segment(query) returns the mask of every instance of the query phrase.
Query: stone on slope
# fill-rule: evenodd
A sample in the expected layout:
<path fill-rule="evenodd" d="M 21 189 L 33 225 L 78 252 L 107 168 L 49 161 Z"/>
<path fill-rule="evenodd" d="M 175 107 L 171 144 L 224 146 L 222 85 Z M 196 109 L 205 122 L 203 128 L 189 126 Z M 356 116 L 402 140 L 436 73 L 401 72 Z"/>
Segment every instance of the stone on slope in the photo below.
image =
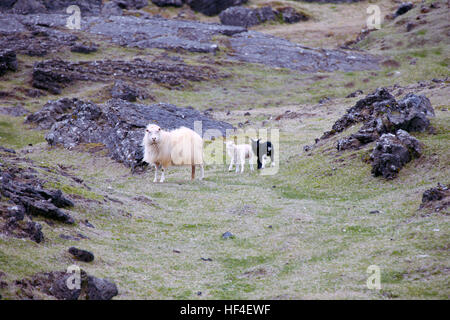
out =
<path fill-rule="evenodd" d="M 74 247 L 70 247 L 68 251 L 71 254 L 76 258 L 84 262 L 92 262 L 94 259 L 94 254 L 89 251 L 81 249 L 79 249 Z"/>
<path fill-rule="evenodd" d="M 154 4 L 160 7 L 172 6 L 177 7 L 182 7 L 185 1 L 186 0 L 151 0 L 153 4 Z"/>
<path fill-rule="evenodd" d="M 229 7 L 242 5 L 248 2 L 248 0 L 186 0 L 186 3 L 195 11 L 197 11 L 209 16 L 217 15 L 218 14 Z"/>
<path fill-rule="evenodd" d="M 6 72 L 11 71 L 17 71 L 18 67 L 17 57 L 15 52 L 11 50 L 1 50 L 0 53 L 0 76 L 4 75 Z"/>
<path fill-rule="evenodd" d="M 372 161 L 372 174 L 375 176 L 382 176 L 387 179 L 394 179 L 403 166 L 414 158 L 420 157 L 422 150 L 422 144 L 415 138 L 411 136 L 405 131 L 400 129 L 396 133 L 395 135 L 390 133 L 382 135 L 378 141 L 370 157 Z"/>

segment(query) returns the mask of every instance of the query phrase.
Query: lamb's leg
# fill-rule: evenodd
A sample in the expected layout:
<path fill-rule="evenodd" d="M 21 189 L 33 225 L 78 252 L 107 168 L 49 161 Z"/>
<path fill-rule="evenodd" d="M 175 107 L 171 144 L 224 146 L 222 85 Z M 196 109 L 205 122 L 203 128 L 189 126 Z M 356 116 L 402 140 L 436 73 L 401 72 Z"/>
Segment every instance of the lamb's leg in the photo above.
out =
<path fill-rule="evenodd" d="M 241 156 L 240 162 L 241 166 L 241 173 L 245 172 L 244 171 L 245 163 L 245 154 L 244 154 L 242 155 Z"/>
<path fill-rule="evenodd" d="M 238 161 L 236 163 L 236 168 L 235 172 L 238 173 L 239 171 L 239 165 L 240 165 Z"/>
<path fill-rule="evenodd" d="M 228 171 L 232 171 L 233 164 L 234 160 L 234 157 L 232 157 L 231 160 L 230 165 L 228 169 Z"/>
<path fill-rule="evenodd" d="M 165 169 L 163 166 L 161 169 L 162 173 L 160 181 L 160 183 L 164 182 L 165 178 L 164 173 L 165 173 Z"/>
<path fill-rule="evenodd" d="M 194 180 L 195 178 L 195 171 L 196 167 L 195 169 L 195 164 L 190 167 L 192 167 L 191 180 Z"/>
<path fill-rule="evenodd" d="M 262 158 L 262 169 L 266 168 L 265 167 L 266 161 L 266 155 L 263 155 Z"/>
<path fill-rule="evenodd" d="M 275 166 L 274 157 L 273 149 L 270 156 L 271 158 L 271 166 L 274 167 Z"/>
<path fill-rule="evenodd" d="M 253 171 L 254 171 L 254 168 L 253 164 L 254 160 L 254 156 L 251 152 L 249 162 L 250 166 L 250 170 Z"/>
<path fill-rule="evenodd" d="M 155 163 L 154 167 L 155 165 L 155 176 L 153 182 L 156 183 L 157 181 L 157 177 L 158 167 Z"/>
<path fill-rule="evenodd" d="M 200 180 L 203 180 L 204 176 L 204 168 L 203 164 L 200 165 L 201 171 L 201 175 Z"/>

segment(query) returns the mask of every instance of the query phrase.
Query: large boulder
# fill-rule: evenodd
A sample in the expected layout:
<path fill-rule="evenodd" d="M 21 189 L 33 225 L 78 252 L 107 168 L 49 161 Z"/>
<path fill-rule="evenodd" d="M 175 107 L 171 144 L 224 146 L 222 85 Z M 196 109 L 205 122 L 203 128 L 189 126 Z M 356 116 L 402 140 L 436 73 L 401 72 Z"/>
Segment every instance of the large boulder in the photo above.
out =
<path fill-rule="evenodd" d="M 0 76 L 4 75 L 6 72 L 11 71 L 17 71 L 18 67 L 17 57 L 15 52 L 11 50 L 3 50 L 1 51 L 0 52 Z"/>
<path fill-rule="evenodd" d="M 112 158 L 133 168 L 142 164 L 142 149 L 141 144 L 144 134 L 144 130 L 148 123 L 155 123 L 165 129 L 170 130 L 183 126 L 194 129 L 194 121 L 201 121 L 203 133 L 209 129 L 218 129 L 217 135 L 225 135 L 227 129 L 233 129 L 232 125 L 224 122 L 213 120 L 202 113 L 192 108 L 179 108 L 174 105 L 162 103 L 150 105 L 135 104 L 119 99 L 112 99 L 102 105 L 97 105 L 89 102 L 77 105 L 73 111 L 61 121 L 55 122 L 50 131 L 46 136 L 47 142 L 51 145 L 61 145 L 67 148 L 72 148 L 79 144 L 86 143 L 100 143 L 104 145 Z"/>
<path fill-rule="evenodd" d="M 240 6 L 235 6 L 226 9 L 220 13 L 219 17 L 222 24 L 235 26 L 250 27 L 261 23 L 259 18 L 257 9 L 252 9 Z"/>
<path fill-rule="evenodd" d="M 51 285 L 48 289 L 44 288 L 45 291 L 60 300 L 111 300 L 114 296 L 118 295 L 118 290 L 116 284 L 106 279 L 97 278 L 87 274 L 84 270 L 80 270 L 80 287 L 71 289 L 68 287 L 67 283 L 71 281 L 70 277 L 73 277 L 73 274 L 60 272 L 54 272 L 54 276 L 52 278 Z"/>
<path fill-rule="evenodd" d="M 248 0 L 186 0 L 186 3 L 195 11 L 197 11 L 209 16 L 217 15 L 218 14 L 229 7 L 242 5 L 248 2 Z"/>
<path fill-rule="evenodd" d="M 172 6 L 177 7 L 182 7 L 185 1 L 186 0 L 152 0 L 152 3 L 160 7 Z"/>
<path fill-rule="evenodd" d="M 126 10 L 135 9 L 139 9 L 143 8 L 148 5 L 148 0 L 112 0 L 122 9 L 128 9 Z"/>
<path fill-rule="evenodd" d="M 0 11 L 22 14 L 53 13 L 66 14 L 66 9 L 72 5 L 77 5 L 83 15 L 97 15 L 100 13 L 102 5 L 102 0 L 14 0 L 5 0 L 0 2 Z"/>
<path fill-rule="evenodd" d="M 431 209 L 436 212 L 441 212 L 439 211 L 446 212 L 448 215 L 449 211 L 445 210 L 450 206 L 450 184 L 445 185 L 438 183 L 438 185 L 425 191 L 422 196 L 422 202 L 419 209 L 423 209 L 427 208 Z"/>
<path fill-rule="evenodd" d="M 21 14 L 42 13 L 47 12 L 47 8 L 43 5 L 42 1 L 36 0 L 17 0 L 13 6 L 12 8 L 12 12 L 19 14 Z"/>
<path fill-rule="evenodd" d="M 403 130 L 398 130 L 395 135 L 390 133 L 382 135 L 378 141 L 370 157 L 372 161 L 372 174 L 375 176 L 382 176 L 387 179 L 394 179 L 403 166 L 414 158 L 420 157 L 422 150 L 422 144 L 416 139 Z"/>
<path fill-rule="evenodd" d="M 412 2 L 404 2 L 399 5 L 394 14 L 394 18 L 404 14 L 412 9 L 414 6 Z"/>
<path fill-rule="evenodd" d="M 302 13 L 295 10 L 294 8 L 290 7 L 283 7 L 285 8 L 278 9 L 279 14 L 280 14 L 283 21 L 290 24 L 308 20 L 308 17 Z"/>
<path fill-rule="evenodd" d="M 118 295 L 118 290 L 116 284 L 106 279 L 102 279 L 91 276 L 88 276 L 87 285 L 86 300 L 111 300 L 114 296 Z"/>

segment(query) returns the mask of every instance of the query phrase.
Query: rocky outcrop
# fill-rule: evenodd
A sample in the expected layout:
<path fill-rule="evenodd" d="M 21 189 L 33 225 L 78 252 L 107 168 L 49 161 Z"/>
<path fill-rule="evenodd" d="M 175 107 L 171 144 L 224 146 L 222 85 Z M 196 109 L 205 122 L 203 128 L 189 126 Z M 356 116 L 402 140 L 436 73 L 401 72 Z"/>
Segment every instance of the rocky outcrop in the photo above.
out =
<path fill-rule="evenodd" d="M 218 73 L 214 68 L 207 66 L 193 66 L 182 63 L 165 63 L 151 62 L 140 59 L 136 59 L 132 61 L 113 61 L 107 60 L 74 62 L 59 60 L 48 60 L 35 63 L 33 70 L 33 86 L 40 89 L 47 90 L 54 94 L 60 94 L 63 88 L 77 81 L 83 81 L 106 82 L 115 79 L 128 79 L 132 80 L 141 79 L 147 79 L 162 85 L 170 87 L 182 87 L 189 81 L 202 81 L 210 79 L 215 79 L 226 76 Z"/>
<path fill-rule="evenodd" d="M 308 20 L 307 16 L 297 11 L 291 7 L 285 7 L 278 9 L 273 9 L 269 6 L 254 9 L 240 6 L 234 6 L 236 7 L 231 7 L 221 12 L 219 16 L 221 23 L 225 25 L 240 26 L 248 28 L 249 27 L 263 23 L 267 21 L 272 21 L 277 19 L 277 17 L 287 23 L 294 23 Z"/>
<path fill-rule="evenodd" d="M 97 51 L 98 50 L 98 46 L 92 43 L 76 43 L 71 47 L 71 51 L 74 52 L 78 53 L 89 54 Z"/>
<path fill-rule="evenodd" d="M 93 34 L 115 45 L 142 48 L 157 48 L 176 51 L 185 50 L 190 52 L 213 53 L 223 49 L 225 59 L 263 64 L 267 66 L 287 68 L 304 72 L 369 70 L 378 68 L 379 58 L 359 51 L 333 50 L 327 50 L 308 48 L 283 39 L 252 31 L 248 32 L 245 28 L 241 27 L 191 21 L 166 19 L 153 17 L 145 18 L 130 16 L 111 16 L 107 18 L 103 16 L 87 16 L 83 18 L 82 30 L 87 33 Z M 46 14 L 41 15 L 0 15 L 0 44 L 19 53 L 32 51 L 37 54 L 62 50 L 64 46 L 72 47 L 78 39 L 65 29 L 66 15 Z M 267 19 L 271 16 L 268 11 L 260 11 L 260 19 Z M 34 31 L 29 31 L 30 28 L 38 32 L 33 36 Z"/>
<path fill-rule="evenodd" d="M 43 182 L 38 179 L 34 174 L 36 171 L 30 166 L 25 169 L 16 166 L 15 162 L 17 159 L 14 150 L 4 148 L 0 148 L 2 159 L 0 166 L 0 198 L 7 199 L 9 204 L 0 203 L 0 232 L 16 237 L 23 238 L 28 238 L 38 243 L 44 241 L 44 235 L 42 232 L 42 226 L 38 223 L 33 221 L 34 215 L 68 224 L 73 224 L 74 220 L 70 215 L 60 209 L 74 206 L 74 203 L 70 200 L 59 190 L 50 190 L 43 187 Z"/>
<path fill-rule="evenodd" d="M 82 268 L 80 271 L 80 283 L 78 289 L 74 279 L 75 274 L 58 271 L 38 273 L 29 278 L 15 281 L 15 286 L 20 289 L 19 297 L 30 299 L 34 299 L 37 291 L 41 294 L 45 294 L 54 297 L 59 300 L 109 300 L 118 295 L 118 289 L 115 283 L 106 279 L 101 279 L 88 274 Z M 68 283 L 74 285 L 73 289 L 68 286 Z"/>
<path fill-rule="evenodd" d="M 186 0 L 151 0 L 153 4 L 154 4 L 161 7 L 171 6 L 176 7 L 182 7 L 185 1 Z"/>
<path fill-rule="evenodd" d="M 120 8 L 129 10 L 136 9 L 141 9 L 148 5 L 148 0 L 113 0 Z"/>
<path fill-rule="evenodd" d="M 5 12 L 9 12 L 19 14 L 53 13 L 58 13 L 65 14 L 68 7 L 72 5 L 76 5 L 80 7 L 81 13 L 85 15 L 98 15 L 100 12 L 102 4 L 102 0 L 54 0 L 50 1 L 46 0 L 7 0 L 0 3 L 0 11 Z"/>
<path fill-rule="evenodd" d="M 434 111 L 429 100 L 424 95 L 407 94 L 404 98 L 397 102 L 393 96 L 384 88 L 380 88 L 358 101 L 355 106 L 347 110 L 346 114 L 335 122 L 330 131 L 325 132 L 321 139 L 325 139 L 335 134 L 343 131 L 349 127 L 361 122 L 364 123 L 357 133 L 350 135 L 349 137 L 338 140 L 337 145 L 337 150 L 356 149 L 365 144 L 375 141 L 384 133 L 395 133 L 397 130 L 402 129 L 408 132 L 422 132 L 426 130 L 430 127 L 430 121 L 428 117 L 434 117 Z"/>
<path fill-rule="evenodd" d="M 244 7 L 240 6 L 235 6 L 227 9 L 221 12 L 219 16 L 222 24 L 227 25 L 235 26 L 239 26 L 247 28 L 256 25 L 260 24 L 261 22 L 258 16 L 258 10 Z"/>
<path fill-rule="evenodd" d="M 52 100 L 47 102 L 42 109 L 30 115 L 26 118 L 25 123 L 32 124 L 36 125 L 37 128 L 42 129 L 50 129 L 55 122 L 63 120 L 66 115 L 73 110 L 77 105 L 85 103 L 75 98 L 70 99 L 68 98 L 63 98 L 58 100 Z"/>
<path fill-rule="evenodd" d="M 135 87 L 120 80 L 117 80 L 111 90 L 111 94 L 112 98 L 115 98 L 125 100 L 131 102 L 135 102 L 138 98 L 141 99 L 145 99 L 149 97 L 149 95 L 143 90 L 139 88 Z"/>
<path fill-rule="evenodd" d="M 309 18 L 304 14 L 295 10 L 294 8 L 290 7 L 285 7 L 277 10 L 283 21 L 290 24 L 295 23 L 302 21 L 307 21 Z"/>
<path fill-rule="evenodd" d="M 201 121 L 203 132 L 209 129 L 218 129 L 217 135 L 224 135 L 227 129 L 234 129 L 231 125 L 227 123 L 213 120 L 195 109 L 189 108 L 179 108 L 173 105 L 161 103 L 152 105 L 145 105 L 135 104 L 119 99 L 113 99 L 102 105 L 97 105 L 89 102 L 76 105 L 75 109 L 60 121 L 54 123 L 49 133 L 45 137 L 50 145 L 61 145 L 67 148 L 72 148 L 79 144 L 86 143 L 100 143 L 104 145 L 113 159 L 133 168 L 142 164 L 142 149 L 141 144 L 146 125 L 151 122 L 156 123 L 163 128 L 169 130 L 184 126 L 194 129 L 194 121 Z"/>
<path fill-rule="evenodd" d="M 248 2 L 248 0 L 184 0 L 194 11 L 197 11 L 209 16 L 217 15 L 218 14 L 229 7 L 242 5 Z"/>
<path fill-rule="evenodd" d="M 422 196 L 422 201 L 419 209 L 430 209 L 436 212 L 444 212 L 450 205 L 450 184 L 445 185 L 438 183 L 438 185 L 425 191 Z M 447 214 L 449 213 L 447 209 Z"/>
<path fill-rule="evenodd" d="M 11 50 L 3 50 L 1 51 L 0 52 L 0 76 L 4 75 L 6 72 L 11 71 L 17 71 L 18 67 L 17 57 L 15 52 Z"/>
<path fill-rule="evenodd" d="M 372 174 L 375 176 L 382 176 L 387 179 L 391 179 L 395 178 L 402 167 L 413 159 L 420 157 L 422 150 L 422 144 L 416 139 L 403 130 L 399 130 L 394 134 L 383 134 L 378 141 L 370 157 L 372 161 Z"/>

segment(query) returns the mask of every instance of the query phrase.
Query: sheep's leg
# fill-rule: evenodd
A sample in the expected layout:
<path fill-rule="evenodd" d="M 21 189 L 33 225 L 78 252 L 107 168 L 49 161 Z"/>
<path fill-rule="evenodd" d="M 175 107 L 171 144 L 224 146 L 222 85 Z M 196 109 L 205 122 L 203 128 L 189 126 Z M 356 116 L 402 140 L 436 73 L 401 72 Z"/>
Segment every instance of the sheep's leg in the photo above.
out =
<path fill-rule="evenodd" d="M 238 173 L 239 171 L 239 165 L 240 165 L 238 161 L 236 161 L 236 168 L 235 172 Z"/>
<path fill-rule="evenodd" d="M 200 165 L 201 171 L 201 175 L 200 180 L 203 180 L 204 176 L 204 168 L 203 164 Z"/>
<path fill-rule="evenodd" d="M 241 173 L 245 172 L 244 171 L 245 163 L 245 154 L 241 155 L 241 161 L 240 159 L 241 167 Z"/>
<path fill-rule="evenodd" d="M 266 155 L 263 155 L 262 158 L 262 169 L 266 168 L 265 167 L 266 161 Z"/>
<path fill-rule="evenodd" d="M 272 167 L 275 166 L 274 157 L 273 149 L 270 156 L 271 158 L 271 165 Z"/>
<path fill-rule="evenodd" d="M 165 172 L 165 168 L 163 167 L 161 168 L 162 174 L 160 179 L 160 183 L 164 182 L 165 178 L 164 174 Z"/>
<path fill-rule="evenodd" d="M 228 169 L 228 171 L 231 171 L 233 166 L 234 158 L 233 156 L 231 159 L 230 165 Z"/>
<path fill-rule="evenodd" d="M 191 166 L 192 170 L 191 175 L 191 180 L 194 180 L 195 178 L 195 168 L 196 170 L 195 165 L 196 164 L 192 165 Z"/>
<path fill-rule="evenodd" d="M 153 182 L 156 183 L 157 181 L 157 177 L 158 167 L 155 163 L 154 167 L 155 165 L 155 176 Z"/>
<path fill-rule="evenodd" d="M 253 163 L 254 161 L 254 156 L 251 152 L 249 162 L 250 166 L 250 170 L 253 171 L 254 171 Z"/>

